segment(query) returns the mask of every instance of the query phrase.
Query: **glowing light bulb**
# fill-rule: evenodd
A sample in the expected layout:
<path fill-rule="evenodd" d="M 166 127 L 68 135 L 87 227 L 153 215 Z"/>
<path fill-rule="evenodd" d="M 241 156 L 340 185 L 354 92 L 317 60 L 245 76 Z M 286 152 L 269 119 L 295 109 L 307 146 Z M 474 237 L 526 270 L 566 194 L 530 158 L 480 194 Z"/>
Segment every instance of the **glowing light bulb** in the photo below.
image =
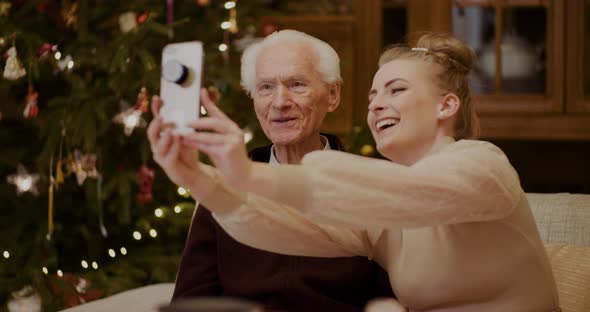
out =
<path fill-rule="evenodd" d="M 81 262 L 81 266 L 85 269 L 89 268 L 88 267 L 88 265 L 87 261 L 83 260 Z"/>
<path fill-rule="evenodd" d="M 235 1 L 227 1 L 224 5 L 225 9 L 229 9 L 227 10 L 234 8 L 236 5 Z"/>
<path fill-rule="evenodd" d="M 179 195 L 183 196 L 187 195 L 188 191 L 184 188 L 183 187 L 179 187 L 177 191 Z"/>
<path fill-rule="evenodd" d="M 42 267 L 42 271 L 44 274 L 48 274 L 48 269 L 46 267 Z"/>
<path fill-rule="evenodd" d="M 122 255 L 126 255 L 127 253 L 127 251 L 125 247 L 121 247 L 120 252 Z"/>
<path fill-rule="evenodd" d="M 174 208 L 174 212 L 178 214 L 179 213 L 183 210 L 182 209 L 180 206 L 176 205 Z"/>
<path fill-rule="evenodd" d="M 54 56 L 56 60 L 60 60 L 62 56 L 61 52 L 57 51 Z"/>
<path fill-rule="evenodd" d="M 156 217 L 161 218 L 163 215 L 163 210 L 159 208 L 158 208 L 154 210 L 154 213 Z"/>
<path fill-rule="evenodd" d="M 226 30 L 232 27 L 232 23 L 228 21 L 225 21 L 221 23 L 221 28 L 225 30 Z"/>
<path fill-rule="evenodd" d="M 59 277 L 63 277 L 63 272 L 61 270 L 57 270 L 57 274 Z"/>
<path fill-rule="evenodd" d="M 156 235 L 158 235 L 156 230 L 155 229 L 151 229 L 149 232 L 150 236 L 154 238 L 158 236 Z"/>
<path fill-rule="evenodd" d="M 97 262 L 93 261 L 92 264 L 91 263 L 93 269 L 97 270 L 98 269 L 98 265 Z"/>
<path fill-rule="evenodd" d="M 3 253 L 3 257 L 7 259 L 10 257 L 10 253 L 8 251 L 4 251 Z"/>
<path fill-rule="evenodd" d="M 227 51 L 228 47 L 227 44 L 223 43 L 218 46 L 219 51 L 223 52 Z"/>
<path fill-rule="evenodd" d="M 111 258 L 115 258 L 116 254 L 114 250 L 113 249 L 109 249 L 108 252 L 108 253 Z"/>
<path fill-rule="evenodd" d="M 140 232 L 136 231 L 134 231 L 133 234 L 134 239 L 139 241 L 140 239 L 141 241 L 142 236 Z"/>

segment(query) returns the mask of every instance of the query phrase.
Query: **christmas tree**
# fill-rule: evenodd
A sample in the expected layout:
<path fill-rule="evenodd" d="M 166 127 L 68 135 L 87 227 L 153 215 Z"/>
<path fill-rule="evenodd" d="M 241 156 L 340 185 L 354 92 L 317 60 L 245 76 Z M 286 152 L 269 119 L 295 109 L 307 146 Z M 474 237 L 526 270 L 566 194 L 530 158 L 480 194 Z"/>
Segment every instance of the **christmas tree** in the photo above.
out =
<path fill-rule="evenodd" d="M 52 311 L 146 284 L 173 281 L 195 203 L 186 191 L 172 184 L 152 160 L 144 126 L 152 119 L 147 106 L 151 95 L 159 92 L 161 50 L 167 43 L 197 40 L 204 42 L 205 54 L 204 85 L 214 87 L 213 92 L 219 92 L 221 108 L 252 136 L 249 145 L 258 146 L 265 142 L 248 99 L 239 87 L 239 52 L 255 39 L 257 16 L 272 14 L 268 0 L 241 1 L 189 0 L 180 1 L 14 0 L 0 2 L 0 53 L 6 57 L 1 63 L 3 76 L 0 80 L 0 135 L 2 146 L 0 157 L 0 200 L 0 311 L 9 310 L 5 303 L 27 300 L 33 304 L 40 302 L 45 310 Z"/>

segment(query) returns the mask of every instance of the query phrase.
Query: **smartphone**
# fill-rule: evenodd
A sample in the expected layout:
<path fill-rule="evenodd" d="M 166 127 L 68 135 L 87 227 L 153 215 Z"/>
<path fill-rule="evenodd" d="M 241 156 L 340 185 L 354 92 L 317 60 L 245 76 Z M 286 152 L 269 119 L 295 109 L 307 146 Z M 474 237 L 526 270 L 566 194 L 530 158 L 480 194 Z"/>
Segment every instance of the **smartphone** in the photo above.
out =
<path fill-rule="evenodd" d="M 200 112 L 200 93 L 204 53 L 202 42 L 196 41 L 173 43 L 165 46 L 162 52 L 162 70 L 160 90 L 160 96 L 164 104 L 160 111 L 160 114 L 164 122 L 164 128 L 172 128 L 173 132 L 180 135 L 189 133 L 195 131 L 191 128 L 187 124 L 199 118 Z"/>

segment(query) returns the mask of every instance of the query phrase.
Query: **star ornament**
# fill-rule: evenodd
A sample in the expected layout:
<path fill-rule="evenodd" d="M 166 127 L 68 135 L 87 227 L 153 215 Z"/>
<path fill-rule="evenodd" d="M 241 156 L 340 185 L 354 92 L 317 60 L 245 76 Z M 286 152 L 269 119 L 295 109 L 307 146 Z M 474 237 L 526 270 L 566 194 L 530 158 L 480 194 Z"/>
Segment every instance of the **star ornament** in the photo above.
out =
<path fill-rule="evenodd" d="M 35 196 L 39 194 L 37 187 L 37 184 L 39 180 L 39 174 L 29 174 L 25 167 L 20 163 L 17 168 L 17 173 L 7 177 L 7 182 L 16 186 L 17 193 L 20 197 L 21 193 L 30 192 Z"/>
<path fill-rule="evenodd" d="M 124 109 L 112 119 L 116 123 L 122 124 L 124 127 L 124 132 L 126 136 L 130 136 L 133 131 L 136 127 L 146 127 L 146 121 L 142 117 L 142 111 L 134 107 L 129 108 L 129 106 L 126 101 L 121 101 L 121 107 Z"/>
<path fill-rule="evenodd" d="M 78 185 L 82 185 L 87 178 L 97 178 L 99 174 L 96 168 L 96 154 L 82 154 L 77 148 L 72 155 L 71 153 L 68 157 L 68 169 L 69 173 L 75 173 Z"/>

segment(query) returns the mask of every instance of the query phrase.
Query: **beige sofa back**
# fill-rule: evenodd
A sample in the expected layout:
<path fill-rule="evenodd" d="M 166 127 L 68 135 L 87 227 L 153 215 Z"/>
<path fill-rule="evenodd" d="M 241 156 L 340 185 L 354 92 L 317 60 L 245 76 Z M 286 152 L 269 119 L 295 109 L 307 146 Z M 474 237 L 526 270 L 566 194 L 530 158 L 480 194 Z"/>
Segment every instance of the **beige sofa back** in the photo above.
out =
<path fill-rule="evenodd" d="M 561 306 L 564 312 L 590 312 L 590 195 L 559 193 L 557 194 L 527 194 L 532 211 L 537 223 L 541 237 L 546 244 L 547 252 L 551 262 L 559 293 Z"/>

